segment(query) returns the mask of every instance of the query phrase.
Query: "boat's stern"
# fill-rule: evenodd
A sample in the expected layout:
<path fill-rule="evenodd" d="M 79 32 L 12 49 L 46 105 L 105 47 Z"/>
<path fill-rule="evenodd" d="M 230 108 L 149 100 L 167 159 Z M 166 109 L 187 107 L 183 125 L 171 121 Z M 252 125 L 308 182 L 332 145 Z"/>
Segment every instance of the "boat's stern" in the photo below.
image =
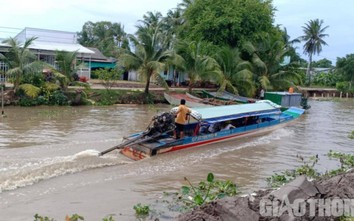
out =
<path fill-rule="evenodd" d="M 128 147 L 124 147 L 120 152 L 120 153 L 129 158 L 136 161 L 139 160 L 141 160 L 149 157 L 152 155 L 149 153 L 147 153 L 143 151 L 136 148 L 127 146 Z"/>
<path fill-rule="evenodd" d="M 297 118 L 302 115 L 305 111 L 306 110 L 299 108 L 295 107 L 291 107 L 289 108 L 285 111 L 283 112 L 285 113 L 293 117 L 293 118 Z"/>

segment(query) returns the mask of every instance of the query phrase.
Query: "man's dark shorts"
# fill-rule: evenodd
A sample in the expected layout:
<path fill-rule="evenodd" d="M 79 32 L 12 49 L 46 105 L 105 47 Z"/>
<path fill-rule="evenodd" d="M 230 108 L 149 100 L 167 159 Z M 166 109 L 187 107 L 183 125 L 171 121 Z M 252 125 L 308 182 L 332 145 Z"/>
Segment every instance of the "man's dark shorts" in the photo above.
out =
<path fill-rule="evenodd" d="M 183 132 L 184 130 L 184 126 L 186 125 L 183 124 L 175 123 L 176 127 L 176 131 L 179 132 Z"/>

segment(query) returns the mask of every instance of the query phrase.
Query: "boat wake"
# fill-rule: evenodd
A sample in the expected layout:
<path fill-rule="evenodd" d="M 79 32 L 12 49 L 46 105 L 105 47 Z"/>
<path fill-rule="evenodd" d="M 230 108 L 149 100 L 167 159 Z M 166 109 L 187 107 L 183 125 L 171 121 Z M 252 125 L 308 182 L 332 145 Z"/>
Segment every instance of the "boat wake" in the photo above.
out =
<path fill-rule="evenodd" d="M 110 166 L 121 165 L 129 163 L 124 158 L 108 155 L 103 157 L 99 157 L 99 151 L 95 150 L 86 150 L 70 156 L 61 156 L 50 158 L 40 158 L 22 159 L 11 162 L 7 161 L 0 163 L 0 193 L 4 191 L 17 189 L 18 188 L 32 185 L 41 181 L 68 174 L 76 173 L 90 169 L 99 168 Z"/>

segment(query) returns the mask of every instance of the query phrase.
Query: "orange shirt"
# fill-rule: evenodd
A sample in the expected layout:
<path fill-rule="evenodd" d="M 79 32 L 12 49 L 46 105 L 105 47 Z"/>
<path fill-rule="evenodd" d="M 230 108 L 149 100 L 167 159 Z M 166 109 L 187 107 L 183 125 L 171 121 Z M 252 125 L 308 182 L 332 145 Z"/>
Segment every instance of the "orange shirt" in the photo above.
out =
<path fill-rule="evenodd" d="M 191 110 L 189 108 L 184 105 L 180 105 L 178 108 L 176 120 L 175 118 L 175 122 L 181 124 L 185 124 L 186 120 L 187 113 L 191 113 Z"/>

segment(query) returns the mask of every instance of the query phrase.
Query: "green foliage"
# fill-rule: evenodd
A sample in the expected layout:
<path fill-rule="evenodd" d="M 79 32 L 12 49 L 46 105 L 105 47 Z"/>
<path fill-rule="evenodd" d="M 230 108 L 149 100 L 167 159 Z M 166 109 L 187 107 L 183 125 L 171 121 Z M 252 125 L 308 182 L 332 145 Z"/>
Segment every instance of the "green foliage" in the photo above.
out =
<path fill-rule="evenodd" d="M 335 169 L 327 171 L 322 174 L 318 172 L 315 168 L 316 164 L 317 164 L 319 159 L 317 155 L 309 158 L 306 162 L 302 156 L 296 156 L 302 161 L 302 165 L 298 167 L 293 170 L 285 170 L 280 173 L 276 173 L 270 177 L 266 178 L 268 185 L 273 188 L 278 187 L 291 181 L 297 177 L 297 176 L 304 175 L 308 177 L 316 179 L 325 176 L 334 176 L 340 173 L 342 173 L 354 168 L 354 154 L 346 154 L 330 150 L 327 155 L 330 159 L 334 159 L 340 161 L 340 168 Z M 352 131 L 353 137 L 354 139 L 354 131 Z"/>
<path fill-rule="evenodd" d="M 68 86 L 69 82 L 70 81 L 68 77 L 63 74 L 62 74 L 59 72 L 55 71 L 53 74 L 56 80 L 57 79 L 59 81 L 60 85 L 61 88 L 65 90 L 66 90 L 67 86 Z"/>
<path fill-rule="evenodd" d="M 84 220 L 84 217 L 80 215 L 76 214 L 73 214 L 71 217 L 67 216 L 66 217 L 66 221 L 75 221 Z"/>
<path fill-rule="evenodd" d="M 44 83 L 45 81 L 44 76 L 42 72 L 35 72 L 33 73 L 29 73 L 24 75 L 21 79 L 20 85 L 21 84 L 31 84 L 37 87 L 41 87 Z"/>
<path fill-rule="evenodd" d="M 145 27 L 140 25 L 137 32 L 137 36 L 129 36 L 131 41 L 134 45 L 134 51 L 127 50 L 123 50 L 119 58 L 119 65 L 129 70 L 137 70 L 141 77 L 146 80 L 145 91 L 143 91 L 147 94 L 149 93 L 149 89 L 151 77 L 158 74 L 165 69 L 165 62 L 173 56 L 172 51 L 168 48 L 168 44 L 169 44 L 166 40 L 166 35 L 160 31 L 160 27 L 150 26 Z"/>
<path fill-rule="evenodd" d="M 102 82 L 104 86 L 107 90 L 111 88 L 116 80 L 120 80 L 123 73 L 123 70 L 111 69 L 106 68 L 104 69 L 99 69 L 94 71 L 94 72 Z"/>
<path fill-rule="evenodd" d="M 249 1 L 239 0 L 196 0 L 190 2 L 187 6 L 184 13 L 184 17 L 186 21 L 181 33 L 182 39 L 199 40 L 210 42 L 216 45 L 222 46 L 226 45 L 232 47 L 240 46 L 243 41 L 257 41 L 267 35 L 272 34 L 275 30 L 272 24 L 274 10 L 270 1 L 248 0 Z"/>
<path fill-rule="evenodd" d="M 332 87 L 336 86 L 337 82 L 341 79 L 339 75 L 334 72 L 329 72 L 331 73 L 320 73 L 316 74 L 313 80 L 313 84 L 321 86 L 327 86 Z"/>
<path fill-rule="evenodd" d="M 34 217 L 35 218 L 34 221 L 55 221 L 55 220 L 46 216 L 44 217 L 37 214 L 35 214 Z"/>
<path fill-rule="evenodd" d="M 128 43 L 124 29 L 124 27 L 119 23 L 112 23 L 108 21 L 102 21 L 94 23 L 95 22 L 88 21 L 83 25 L 82 30 L 78 34 L 78 39 L 79 43 L 85 46 L 98 48 L 104 55 L 109 57 L 113 57 L 117 56 L 118 48 L 124 48 L 128 46 Z"/>
<path fill-rule="evenodd" d="M 345 92 L 349 92 L 350 90 L 350 86 L 349 82 L 345 81 L 341 81 L 343 82 L 337 82 L 336 84 L 336 88 L 338 91 Z"/>
<path fill-rule="evenodd" d="M 140 203 L 139 203 L 135 205 L 134 205 L 133 209 L 134 209 L 137 216 L 146 216 L 148 215 L 150 211 L 150 207 L 148 205 L 144 205 Z"/>
<path fill-rule="evenodd" d="M 249 65 L 248 65 L 240 58 L 240 54 L 239 50 L 228 47 L 223 47 L 217 51 L 216 55 L 214 56 L 220 67 L 220 71 L 217 72 L 217 75 L 214 74 L 213 78 L 216 78 L 220 86 L 218 91 L 222 91 L 226 89 L 231 92 L 237 94 L 240 92 L 244 95 L 249 96 L 253 95 L 255 90 L 253 80 L 253 74 Z"/>
<path fill-rule="evenodd" d="M 211 79 L 215 79 L 220 73 L 219 67 L 215 59 L 208 55 L 207 50 L 208 46 L 205 42 L 189 41 L 179 41 L 176 48 L 177 53 L 180 58 L 180 61 L 177 66 L 179 70 L 181 70 L 186 73 L 189 79 L 189 92 L 191 92 L 193 87 L 197 80 L 202 77 Z"/>
<path fill-rule="evenodd" d="M 351 87 L 354 83 L 354 54 L 348 54 L 350 55 L 346 55 L 346 57 L 342 58 L 337 58 L 336 67 L 337 70 L 339 74 L 341 74 L 344 78 L 344 80 L 348 81 L 350 84 Z"/>
<path fill-rule="evenodd" d="M 0 58 L 8 65 L 9 69 L 6 73 L 11 80 L 14 84 L 14 90 L 16 91 L 20 84 L 21 80 L 26 74 L 35 72 L 39 72 L 43 67 L 41 62 L 36 61 L 36 56 L 28 49 L 31 45 L 36 39 L 35 37 L 26 40 L 23 44 L 16 39 L 11 37 L 2 41 L 9 46 L 8 52 L 3 57 L 3 54 Z"/>
<path fill-rule="evenodd" d="M 118 93 L 116 91 L 112 90 L 101 90 L 99 93 L 100 98 L 97 103 L 99 105 L 111 105 L 116 103 L 117 101 L 117 97 Z"/>
<path fill-rule="evenodd" d="M 67 105 L 68 103 L 68 98 L 64 95 L 62 91 L 58 90 L 55 91 L 49 95 L 47 103 L 49 105 L 61 105 L 59 106 Z"/>
<path fill-rule="evenodd" d="M 354 217 L 352 216 L 351 216 L 344 215 L 340 217 L 339 220 L 340 221 L 354 221 Z"/>
<path fill-rule="evenodd" d="M 83 216 L 76 214 L 71 215 L 73 216 L 68 216 L 68 214 L 65 218 L 66 221 L 74 221 L 85 220 Z M 43 217 L 43 216 L 36 214 L 35 213 L 34 219 L 35 217 L 34 221 L 55 221 L 55 220 L 46 216 Z M 108 216 L 102 219 L 102 221 L 114 221 L 113 217 L 111 216 L 112 215 Z"/>
<path fill-rule="evenodd" d="M 325 58 L 323 59 L 321 59 L 317 61 L 314 61 L 312 67 L 317 68 L 330 68 L 334 67 L 332 65 L 332 61 L 329 60 Z"/>
<path fill-rule="evenodd" d="M 320 174 L 315 168 L 315 166 L 318 162 L 318 155 L 311 157 L 306 161 L 305 160 L 302 156 L 297 156 L 297 157 L 302 163 L 302 165 L 298 167 L 293 170 L 286 170 L 281 172 L 280 174 L 276 173 L 270 177 L 266 178 L 268 185 L 269 186 L 273 188 L 278 187 L 291 181 L 297 177 L 298 176 L 304 175 L 311 178 L 317 178 L 321 175 Z"/>
<path fill-rule="evenodd" d="M 339 168 L 335 170 L 329 171 L 325 174 L 330 175 L 336 175 L 336 174 L 344 172 L 354 167 L 354 155 L 350 154 L 346 154 L 330 150 L 328 154 L 326 155 L 331 159 L 335 159 L 339 160 L 340 164 L 341 164 Z M 354 134 L 354 131 L 351 133 Z"/>
<path fill-rule="evenodd" d="M 77 51 L 73 52 L 61 51 L 57 51 L 55 56 L 58 67 L 58 70 L 64 75 L 65 75 L 68 80 L 71 81 L 73 80 L 73 77 L 76 66 L 75 62 L 76 62 Z"/>
<path fill-rule="evenodd" d="M 113 217 L 110 215 L 110 216 L 103 218 L 103 220 L 101 221 L 114 221 Z"/>
<path fill-rule="evenodd" d="M 307 71 L 307 76 L 309 80 L 309 84 L 311 84 L 311 77 L 310 72 L 312 65 L 312 56 L 315 54 L 320 54 L 322 50 L 322 46 L 328 44 L 323 39 L 329 35 L 325 33 L 326 29 L 330 26 L 327 26 L 323 27 L 324 21 L 318 19 L 316 19 L 308 21 L 303 28 L 304 35 L 299 38 L 306 43 L 303 45 L 304 54 L 307 54 L 309 57 L 309 63 Z"/>
<path fill-rule="evenodd" d="M 219 180 L 215 180 L 213 173 L 209 173 L 207 177 L 206 181 L 202 181 L 197 185 L 192 185 L 188 178 L 185 177 L 185 181 L 187 181 L 190 186 L 183 186 L 181 189 L 180 194 L 175 203 L 182 203 L 184 208 L 187 209 L 194 208 L 195 206 L 199 206 L 217 199 L 223 198 L 227 196 L 235 196 L 237 193 L 235 184 L 228 180 L 224 181 Z"/>
<path fill-rule="evenodd" d="M 41 90 L 41 89 L 31 84 L 21 84 L 19 87 L 20 90 L 23 90 L 24 94 L 29 97 L 32 98 L 37 98 Z"/>
<path fill-rule="evenodd" d="M 348 136 L 350 139 L 354 139 L 354 129 Z"/>

